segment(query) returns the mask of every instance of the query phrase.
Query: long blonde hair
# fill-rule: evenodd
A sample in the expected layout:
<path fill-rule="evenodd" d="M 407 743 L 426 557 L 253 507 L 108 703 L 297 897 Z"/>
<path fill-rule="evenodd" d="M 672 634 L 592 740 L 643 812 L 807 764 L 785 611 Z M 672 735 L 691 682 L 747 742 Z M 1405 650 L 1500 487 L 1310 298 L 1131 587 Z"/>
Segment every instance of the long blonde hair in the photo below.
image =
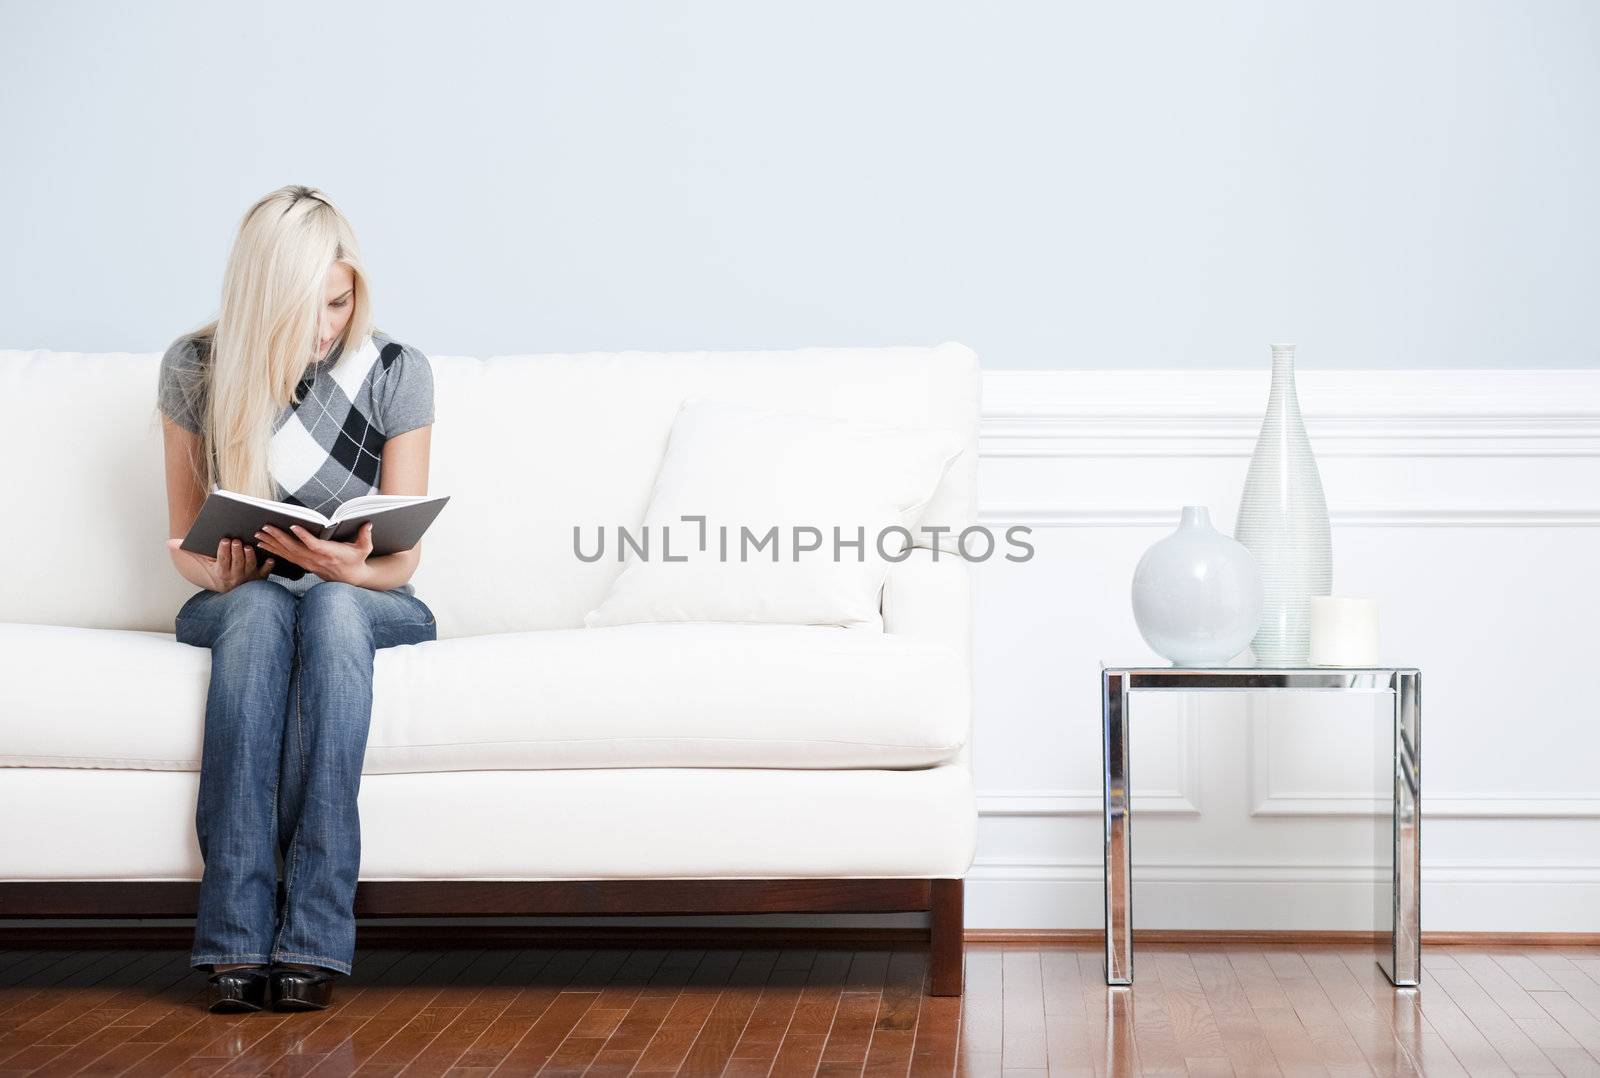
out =
<path fill-rule="evenodd" d="M 326 274 L 337 261 L 349 265 L 353 276 L 352 315 L 335 348 L 354 348 L 373 331 L 369 289 L 354 232 L 346 218 L 320 190 L 302 185 L 287 185 L 261 198 L 244 214 L 226 266 L 218 318 L 184 335 L 196 339 L 204 373 L 192 390 L 201 409 L 201 466 L 196 478 L 205 492 L 214 486 L 270 499 L 278 496 L 268 469 L 268 447 L 276 418 L 288 405 L 316 350 Z"/>

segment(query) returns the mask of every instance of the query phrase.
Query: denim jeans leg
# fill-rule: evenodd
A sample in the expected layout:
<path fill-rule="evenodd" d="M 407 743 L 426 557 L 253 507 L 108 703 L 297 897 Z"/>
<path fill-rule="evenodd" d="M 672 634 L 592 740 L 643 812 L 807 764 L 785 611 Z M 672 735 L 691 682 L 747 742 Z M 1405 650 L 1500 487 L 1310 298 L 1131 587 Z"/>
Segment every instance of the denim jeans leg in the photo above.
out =
<path fill-rule="evenodd" d="M 272 580 L 251 580 L 226 592 L 200 591 L 184 604 L 175 621 L 178 642 L 209 648 L 212 653 L 195 824 L 203 864 L 190 966 L 203 971 L 219 963 L 267 963 L 274 930 L 277 871 L 275 844 L 278 769 L 291 668 L 296 598 Z"/>
<path fill-rule="evenodd" d="M 271 960 L 311 964 L 350 974 L 355 950 L 354 898 L 360 867 L 361 836 L 357 801 L 371 718 L 375 653 L 378 648 L 434 640 L 438 633 L 431 613 L 420 600 L 397 591 L 379 591 L 335 581 L 315 583 L 299 599 L 293 678 L 281 765 L 283 776 L 279 808 L 284 865 L 283 909 Z"/>

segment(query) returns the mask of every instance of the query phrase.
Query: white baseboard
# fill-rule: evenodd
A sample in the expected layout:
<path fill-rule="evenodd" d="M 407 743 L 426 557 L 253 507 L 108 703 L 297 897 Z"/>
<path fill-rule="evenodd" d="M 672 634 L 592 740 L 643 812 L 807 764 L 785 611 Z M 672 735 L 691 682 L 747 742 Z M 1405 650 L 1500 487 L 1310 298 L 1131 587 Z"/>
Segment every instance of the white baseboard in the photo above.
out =
<path fill-rule="evenodd" d="M 1334 865 L 1195 865 L 1137 865 L 1134 872 L 1134 924 L 1139 928 L 1245 931 L 1375 930 L 1380 923 L 1373 907 L 1382 873 L 1377 869 Z M 1422 925 L 1425 932 L 1600 932 L 1600 862 L 1556 864 L 1467 862 L 1424 867 Z M 976 865 L 966 879 L 967 929 L 1102 929 L 1104 900 L 1101 863 L 1049 863 L 985 862 Z"/>

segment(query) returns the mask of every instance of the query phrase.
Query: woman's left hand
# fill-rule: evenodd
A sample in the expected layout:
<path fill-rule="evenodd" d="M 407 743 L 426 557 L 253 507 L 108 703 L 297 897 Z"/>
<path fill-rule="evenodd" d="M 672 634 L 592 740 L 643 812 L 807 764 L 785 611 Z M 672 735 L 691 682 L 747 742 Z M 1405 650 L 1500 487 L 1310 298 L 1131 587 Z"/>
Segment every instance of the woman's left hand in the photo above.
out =
<path fill-rule="evenodd" d="M 262 530 L 256 533 L 256 539 L 260 546 L 282 560 L 291 561 L 327 581 L 339 581 L 361 586 L 368 577 L 367 559 L 373 550 L 372 525 L 370 521 L 362 526 L 353 541 L 333 541 L 317 538 L 300 525 L 292 525 L 289 533 L 271 525 L 264 525 Z"/>

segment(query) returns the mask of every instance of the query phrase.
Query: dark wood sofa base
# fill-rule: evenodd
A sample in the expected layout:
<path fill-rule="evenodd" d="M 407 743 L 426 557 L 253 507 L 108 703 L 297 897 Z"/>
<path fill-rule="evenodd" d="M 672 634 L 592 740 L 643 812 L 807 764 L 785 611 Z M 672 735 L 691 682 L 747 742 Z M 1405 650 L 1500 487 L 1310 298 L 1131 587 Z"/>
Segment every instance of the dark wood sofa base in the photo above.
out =
<path fill-rule="evenodd" d="M 504 881 L 362 881 L 357 888 L 354 905 L 357 918 L 743 914 L 754 913 L 860 913 L 929 912 L 930 995 L 960 996 L 963 988 L 964 883 L 963 879 L 876 879 Z M 194 917 L 197 906 L 198 882 L 41 881 L 37 882 L 0 882 L 0 917 L 79 918 Z M 25 939 L 28 929 L 0 925 L 0 940 L 12 946 Z M 639 929 L 640 933 L 661 932 L 675 936 L 678 930 Z"/>

